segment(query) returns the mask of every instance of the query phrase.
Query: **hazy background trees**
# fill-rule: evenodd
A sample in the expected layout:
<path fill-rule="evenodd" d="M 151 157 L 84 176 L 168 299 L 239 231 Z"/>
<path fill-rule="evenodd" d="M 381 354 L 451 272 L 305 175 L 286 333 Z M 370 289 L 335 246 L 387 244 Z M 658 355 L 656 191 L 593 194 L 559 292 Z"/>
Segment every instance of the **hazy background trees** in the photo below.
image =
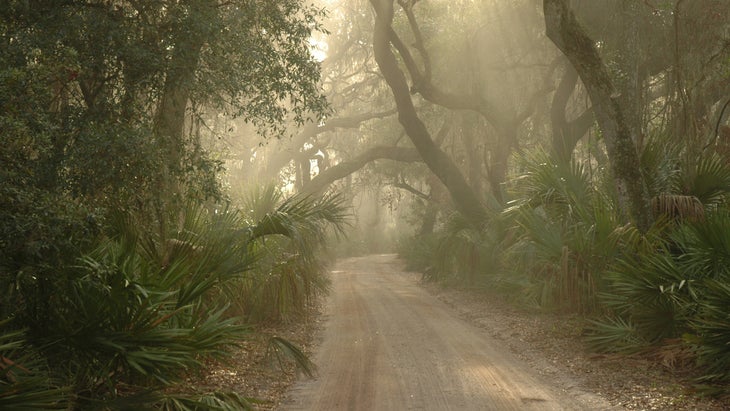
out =
<path fill-rule="evenodd" d="M 398 251 L 428 278 L 499 291 L 528 306 L 579 312 L 596 320 L 587 328 L 598 349 L 628 351 L 679 344 L 708 381 L 726 381 L 730 354 L 723 342 L 730 328 L 720 309 L 730 301 L 727 269 L 727 196 L 730 189 L 728 106 L 730 83 L 730 4 L 724 0 L 566 1 L 324 0 L 313 5 L 298 1 L 187 1 L 177 2 L 101 1 L 60 3 L 12 1 L 0 11 L 0 124 L 3 134 L 0 198 L 0 285 L 9 292 L 2 302 L 3 358 L 17 357 L 19 344 L 36 347 L 30 355 L 39 368 L 77 341 L 82 322 L 98 324 L 99 357 L 73 357 L 51 372 L 54 383 L 28 384 L 47 389 L 44 406 L 65 406 L 65 392 L 85 392 L 81 401 L 114 401 L 125 394 L 113 390 L 110 374 L 89 376 L 76 371 L 104 360 L 131 384 L 178 374 L 180 370 L 141 364 L 108 349 L 131 323 L 162 331 L 161 345 L 173 330 L 183 334 L 204 323 L 236 340 L 234 315 L 248 322 L 290 319 L 326 287 L 320 248 L 332 227 L 349 232 L 350 242 L 338 242 L 340 254 Z M 55 320 L 113 296 L 118 301 L 115 324 L 81 316 L 55 331 L 57 346 L 45 334 Z M 343 206 L 352 211 L 352 227 L 345 227 Z M 187 346 L 211 354 L 222 346 Z M 136 340 L 126 350 L 144 346 Z"/>

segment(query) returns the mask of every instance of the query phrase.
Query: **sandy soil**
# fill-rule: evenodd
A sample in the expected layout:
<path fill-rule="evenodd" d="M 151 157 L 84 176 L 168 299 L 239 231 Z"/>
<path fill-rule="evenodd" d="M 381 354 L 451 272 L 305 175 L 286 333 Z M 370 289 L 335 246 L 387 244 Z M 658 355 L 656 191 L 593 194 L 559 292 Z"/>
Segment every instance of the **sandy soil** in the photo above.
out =
<path fill-rule="evenodd" d="M 436 298 L 419 285 L 417 274 L 404 272 L 393 254 L 344 259 L 332 270 L 333 290 L 324 310 L 324 327 L 313 358 L 320 368 L 316 379 L 299 381 L 279 406 L 280 410 L 583 410 L 617 409 L 600 396 L 586 392 L 568 376 L 540 372 L 540 368 L 517 357 L 504 341 L 494 336 L 487 330 L 476 326 L 451 306 Z"/>

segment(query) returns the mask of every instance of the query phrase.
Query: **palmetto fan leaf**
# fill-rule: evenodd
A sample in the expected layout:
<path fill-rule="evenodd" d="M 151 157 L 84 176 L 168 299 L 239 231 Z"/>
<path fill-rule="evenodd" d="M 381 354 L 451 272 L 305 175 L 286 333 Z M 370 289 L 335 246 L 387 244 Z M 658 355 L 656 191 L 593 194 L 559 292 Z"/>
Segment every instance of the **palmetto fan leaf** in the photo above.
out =
<path fill-rule="evenodd" d="M 44 371 L 47 366 L 37 352 L 30 347 L 25 339 L 23 330 L 12 330 L 9 326 L 9 320 L 0 322 L 0 409 L 9 410 L 43 410 L 68 409 L 67 396 L 69 389 L 57 386 L 49 375 Z"/>
<path fill-rule="evenodd" d="M 588 345 L 594 350 L 600 352 L 614 352 L 628 354 L 639 352 L 647 346 L 648 342 L 641 337 L 636 325 L 620 317 L 609 317 L 604 319 L 590 321 L 585 328 L 587 333 L 585 339 Z"/>
<path fill-rule="evenodd" d="M 674 193 L 678 192 L 677 182 L 681 179 L 681 169 L 679 168 L 682 146 L 674 143 L 672 140 L 661 134 L 653 134 L 643 146 L 641 153 L 640 159 L 642 171 L 649 190 L 650 194 L 655 196 L 661 193 Z"/>
<path fill-rule="evenodd" d="M 336 232 L 342 234 L 344 228 L 348 223 L 349 216 L 343 206 L 343 200 L 340 194 L 331 194 L 318 199 L 310 196 L 294 196 L 287 199 L 277 206 L 275 210 L 266 213 L 260 218 L 252 229 L 252 240 L 268 235 L 281 234 L 295 240 L 306 239 L 320 243 L 324 240 L 324 230 L 327 226 L 334 228 Z"/>
<path fill-rule="evenodd" d="M 68 314 L 59 316 L 54 329 L 49 330 L 47 346 L 53 352 L 64 352 L 68 368 L 84 381 L 105 380 L 115 375 L 137 382 L 142 378 L 150 378 L 166 385 L 178 378 L 182 370 L 198 367 L 201 356 L 222 355 L 226 346 L 234 344 L 246 332 L 245 328 L 235 325 L 234 321 L 222 319 L 223 309 L 213 310 L 210 306 L 205 308 L 206 314 L 194 304 L 180 305 L 180 292 L 156 289 L 154 284 L 141 284 L 135 281 L 136 273 L 125 272 L 122 268 L 135 267 L 134 263 L 116 266 L 113 261 L 96 261 L 87 256 L 86 265 L 78 268 L 87 270 L 87 274 L 76 279 L 62 307 Z M 133 255 L 128 258 L 139 258 Z"/>
<path fill-rule="evenodd" d="M 582 163 L 574 161 L 567 163 L 554 161 L 550 155 L 540 150 L 523 158 L 522 162 L 525 173 L 514 181 L 518 196 L 525 199 L 526 203 L 533 208 L 541 206 L 553 217 L 563 216 L 568 217 L 591 204 L 593 193 L 590 177 Z"/>
<path fill-rule="evenodd" d="M 725 203 L 730 192 L 730 165 L 727 161 L 717 154 L 712 154 L 701 157 L 695 166 L 679 175 L 676 183 L 679 193 L 696 197 L 700 202 L 706 206 L 716 206 L 720 204 Z"/>
<path fill-rule="evenodd" d="M 564 243 L 564 227 L 560 223 L 551 221 L 550 219 L 538 210 L 526 209 L 519 214 L 518 222 L 526 236 L 535 247 L 538 257 L 544 261 L 559 261 Z"/>
<path fill-rule="evenodd" d="M 167 231 L 167 239 L 126 226 L 135 222 L 129 218 L 121 218 L 115 223 L 120 225 L 116 235 L 101 244 L 95 251 L 84 257 L 65 274 L 64 290 L 51 301 L 52 325 L 33 340 L 59 371 L 71 380 L 76 389 L 86 392 L 79 406 L 102 407 L 120 400 L 117 385 L 127 386 L 124 396 L 127 403 L 147 404 L 154 395 L 136 395 L 176 383 L 185 372 L 199 368 L 203 357 L 225 355 L 229 347 L 242 339 L 248 329 L 238 324 L 236 319 L 224 317 L 226 305 L 216 300 L 219 287 L 242 276 L 251 269 L 252 259 L 247 243 L 235 229 L 243 224 L 237 213 L 226 210 L 212 211 L 192 205 L 180 211 L 176 229 Z"/>
<path fill-rule="evenodd" d="M 250 252 L 256 256 L 256 266 L 247 276 L 225 287 L 225 293 L 233 304 L 233 311 L 253 321 L 266 320 L 285 320 L 303 312 L 303 308 L 318 294 L 326 292 L 330 283 L 325 275 L 324 265 L 318 253 L 330 233 L 341 234 L 348 223 L 348 214 L 342 197 L 335 195 L 320 197 L 296 196 L 286 199 L 275 190 L 271 187 L 252 191 L 246 198 L 243 214 L 246 225 L 236 230 L 237 235 L 244 239 Z"/>
<path fill-rule="evenodd" d="M 723 281 L 730 281 L 730 213 L 726 211 L 720 211 L 711 214 L 705 221 L 699 221 L 681 226 L 672 236 L 682 250 L 682 254 L 679 258 L 686 271 L 693 273 L 698 276 L 712 278 Z"/>
<path fill-rule="evenodd" d="M 676 338 L 689 331 L 687 322 L 697 310 L 698 288 L 701 274 L 687 272 L 666 247 L 655 252 L 635 256 L 625 255 L 606 276 L 608 284 L 601 296 L 602 303 L 614 313 L 628 319 L 637 326 L 640 333 L 646 341 L 654 343 L 667 338 Z"/>
<path fill-rule="evenodd" d="M 709 280 L 708 279 L 698 315 L 691 322 L 699 338 L 697 346 L 697 352 L 700 364 L 707 367 L 701 380 L 727 383 L 730 379 L 730 315 L 727 310 L 730 305 L 730 285 L 727 281 Z"/>

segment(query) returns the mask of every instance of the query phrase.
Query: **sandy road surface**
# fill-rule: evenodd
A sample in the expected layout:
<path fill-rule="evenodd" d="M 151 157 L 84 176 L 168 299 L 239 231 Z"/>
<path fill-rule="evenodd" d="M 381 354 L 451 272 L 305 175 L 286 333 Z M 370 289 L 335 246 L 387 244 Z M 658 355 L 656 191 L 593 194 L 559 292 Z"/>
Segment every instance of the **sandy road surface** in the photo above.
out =
<path fill-rule="evenodd" d="M 393 254 L 344 259 L 333 270 L 333 292 L 325 308 L 326 324 L 314 359 L 319 367 L 318 379 L 298 382 L 281 406 L 281 410 L 582 410 L 610 409 L 608 404 L 596 396 L 571 389 L 565 390 L 543 379 L 513 356 L 503 344 L 483 331 L 459 319 L 449 307 L 432 297 L 419 286 L 415 274 L 403 272 Z"/>

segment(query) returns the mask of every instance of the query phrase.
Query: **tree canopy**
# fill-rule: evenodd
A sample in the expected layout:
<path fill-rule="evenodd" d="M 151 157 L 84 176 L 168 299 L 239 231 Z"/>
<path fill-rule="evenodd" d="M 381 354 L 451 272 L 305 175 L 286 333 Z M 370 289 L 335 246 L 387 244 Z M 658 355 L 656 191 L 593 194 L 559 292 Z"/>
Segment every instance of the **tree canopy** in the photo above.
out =
<path fill-rule="evenodd" d="M 327 288 L 322 249 L 328 238 L 346 233 L 351 241 L 336 241 L 340 253 L 396 251 L 429 279 L 494 289 L 528 305 L 582 314 L 594 320 L 585 328 L 590 344 L 601 351 L 646 352 L 679 341 L 701 383 L 725 384 L 729 381 L 728 321 L 722 310 L 730 301 L 726 264 L 730 181 L 730 3 L 725 0 L 498 1 L 438 0 L 154 0 L 7 0 L 0 11 L 0 287 L 9 292 L 0 304 L 0 383 L 18 382 L 2 361 L 20 357 L 35 370 L 27 376 L 28 398 L 42 398 L 39 408 L 82 408 L 99 400 L 111 408 L 127 395 L 153 407 L 175 403 L 160 393 L 185 371 L 201 364 L 190 352 L 216 356 L 241 337 L 246 322 L 289 320 Z M 12 397 L 0 385 L 0 409 Z M 141 387 L 156 380 L 149 397 Z"/>

